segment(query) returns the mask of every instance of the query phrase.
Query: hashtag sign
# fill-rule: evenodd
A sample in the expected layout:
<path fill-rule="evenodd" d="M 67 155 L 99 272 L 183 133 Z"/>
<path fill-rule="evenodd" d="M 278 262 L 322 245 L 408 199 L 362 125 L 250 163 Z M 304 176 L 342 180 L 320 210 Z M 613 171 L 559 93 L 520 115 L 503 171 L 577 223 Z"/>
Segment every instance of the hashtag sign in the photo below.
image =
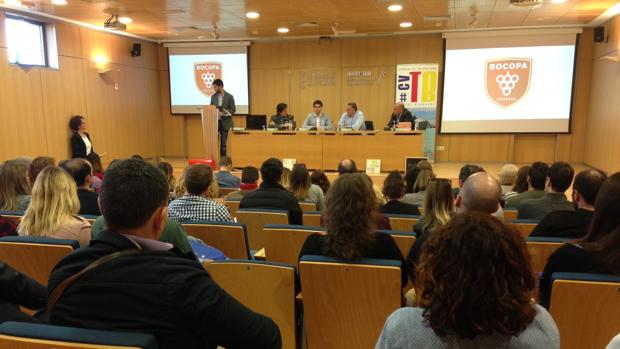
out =
<path fill-rule="evenodd" d="M 402 102 L 406 102 L 407 100 L 407 94 L 405 93 L 401 93 L 400 96 L 400 101 Z"/>

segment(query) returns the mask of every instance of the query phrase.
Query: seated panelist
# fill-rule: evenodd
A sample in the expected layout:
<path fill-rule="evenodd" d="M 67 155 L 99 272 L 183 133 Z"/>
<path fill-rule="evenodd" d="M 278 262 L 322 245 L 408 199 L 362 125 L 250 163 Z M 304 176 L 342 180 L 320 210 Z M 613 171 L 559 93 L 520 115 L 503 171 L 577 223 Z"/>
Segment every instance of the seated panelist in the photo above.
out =
<path fill-rule="evenodd" d="M 273 128 L 279 128 L 277 129 L 286 128 L 287 123 L 294 123 L 294 116 L 289 114 L 288 113 L 287 103 L 279 103 L 276 108 L 277 114 L 271 116 L 268 127 Z"/>
<path fill-rule="evenodd" d="M 351 102 L 347 104 L 346 113 L 343 113 L 338 123 L 338 129 L 349 128 L 353 130 L 366 130 L 364 113 L 358 110 L 357 104 L 355 102 Z"/>
<path fill-rule="evenodd" d="M 313 102 L 313 112 L 308 114 L 302 126 L 304 128 L 309 128 L 321 130 L 328 130 L 332 129 L 332 123 L 328 115 L 322 112 L 323 104 L 321 100 L 317 100 Z"/>
<path fill-rule="evenodd" d="M 416 117 L 409 111 L 405 107 L 402 102 L 395 103 L 393 108 L 393 112 L 387 125 L 385 128 L 386 130 L 390 129 L 397 128 L 399 123 L 403 122 L 407 122 L 411 123 L 412 129 L 414 128 L 414 124 Z"/>

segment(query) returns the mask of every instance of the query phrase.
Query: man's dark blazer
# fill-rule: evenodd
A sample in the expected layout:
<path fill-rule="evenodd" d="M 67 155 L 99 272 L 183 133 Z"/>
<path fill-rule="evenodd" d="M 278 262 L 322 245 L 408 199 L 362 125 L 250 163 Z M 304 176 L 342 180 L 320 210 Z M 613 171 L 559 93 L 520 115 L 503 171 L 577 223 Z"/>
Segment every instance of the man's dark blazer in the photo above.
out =
<path fill-rule="evenodd" d="M 222 99 L 222 103 L 221 107 L 226 110 L 230 112 L 230 114 L 234 114 L 236 111 L 235 101 L 233 96 L 224 90 L 224 94 Z M 230 130 L 233 126 L 232 116 L 221 115 L 221 123 L 222 129 L 226 131 Z M 218 106 L 218 94 L 214 93 L 211 97 L 210 105 Z"/>
<path fill-rule="evenodd" d="M 83 140 L 78 131 L 74 131 L 71 137 L 71 142 L 72 158 L 87 158 L 86 149 L 86 145 Z M 91 152 L 94 152 L 94 146 L 92 145 L 92 141 L 88 133 L 85 133 L 86 137 L 91 141 Z"/>
<path fill-rule="evenodd" d="M 395 124 L 397 124 L 397 119 L 399 123 L 400 122 L 411 122 L 412 124 L 412 130 L 414 127 L 413 122 L 414 124 L 415 118 L 412 114 L 411 112 L 406 109 L 405 109 L 403 113 L 401 114 L 400 119 L 399 121 L 397 116 L 392 114 L 388 123 L 386 127 L 389 128 L 395 127 Z"/>

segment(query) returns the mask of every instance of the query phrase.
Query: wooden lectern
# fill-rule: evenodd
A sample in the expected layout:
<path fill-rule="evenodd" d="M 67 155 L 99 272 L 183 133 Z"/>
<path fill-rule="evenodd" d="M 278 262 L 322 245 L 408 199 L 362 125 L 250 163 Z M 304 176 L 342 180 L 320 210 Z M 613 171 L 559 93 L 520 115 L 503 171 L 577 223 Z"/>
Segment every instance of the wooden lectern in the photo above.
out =
<path fill-rule="evenodd" d="M 200 108 L 204 144 L 205 150 L 205 158 L 214 160 L 216 164 L 219 163 L 219 144 L 220 146 L 218 127 L 218 122 L 219 112 L 216 107 L 217 106 L 210 105 Z"/>

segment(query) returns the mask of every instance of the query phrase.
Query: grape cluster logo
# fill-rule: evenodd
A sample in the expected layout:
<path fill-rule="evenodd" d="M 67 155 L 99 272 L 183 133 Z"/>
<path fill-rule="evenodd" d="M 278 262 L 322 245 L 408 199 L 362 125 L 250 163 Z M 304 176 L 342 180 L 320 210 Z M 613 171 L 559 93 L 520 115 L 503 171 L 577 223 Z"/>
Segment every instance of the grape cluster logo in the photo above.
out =
<path fill-rule="evenodd" d="M 505 108 L 510 107 L 522 99 L 528 93 L 531 78 L 532 64 L 532 59 L 526 58 L 506 58 L 486 61 L 485 77 L 486 85 L 485 85 L 487 96 L 495 103 L 501 107 Z"/>
<path fill-rule="evenodd" d="M 197 87 L 200 92 L 209 97 L 214 93 L 213 85 L 214 79 L 222 79 L 222 73 L 223 71 L 221 62 L 217 62 L 209 61 L 210 62 L 194 63 L 195 81 Z"/>

